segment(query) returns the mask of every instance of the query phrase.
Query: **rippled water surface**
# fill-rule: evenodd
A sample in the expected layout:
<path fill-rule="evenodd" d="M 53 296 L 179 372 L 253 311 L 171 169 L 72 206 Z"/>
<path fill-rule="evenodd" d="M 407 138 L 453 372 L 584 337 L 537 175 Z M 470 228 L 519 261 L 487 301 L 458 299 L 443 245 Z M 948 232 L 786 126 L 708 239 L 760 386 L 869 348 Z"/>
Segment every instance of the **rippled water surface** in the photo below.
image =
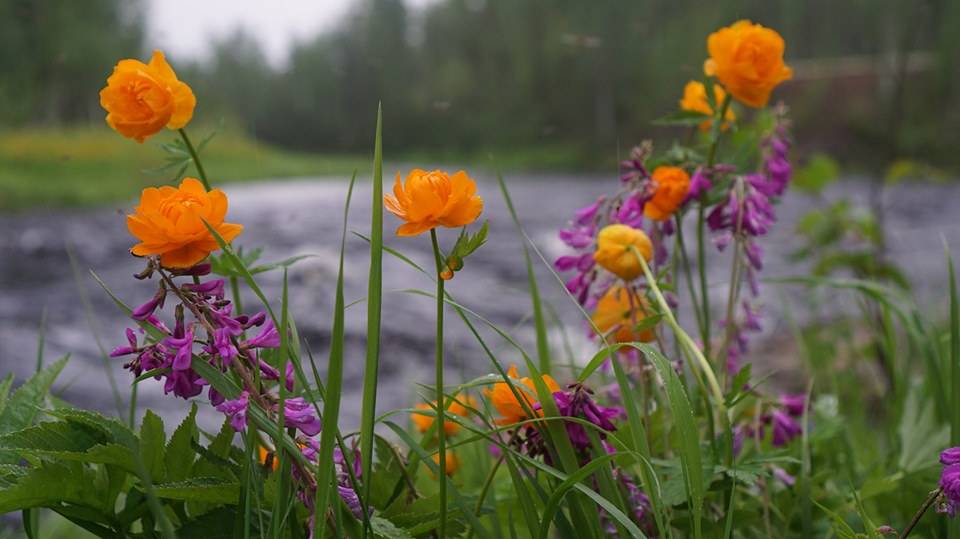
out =
<path fill-rule="evenodd" d="M 131 243 L 122 217 L 127 208 L 118 207 L 59 213 L 41 211 L 0 217 L 0 373 L 15 372 L 18 377 L 28 376 L 35 367 L 38 329 L 46 311 L 45 361 L 70 353 L 72 359 L 56 387 L 63 397 L 76 404 L 110 411 L 114 408 L 99 347 L 110 349 L 122 342 L 126 320 L 88 274 L 93 269 L 115 293 L 131 305 L 143 302 L 153 293 L 155 284 L 131 278 L 144 264 L 126 253 Z M 316 254 L 290 269 L 291 309 L 301 333 L 322 369 L 326 360 L 346 181 L 336 177 L 226 186 L 231 202 L 229 220 L 246 225 L 237 245 L 263 247 L 266 262 L 304 253 Z M 941 238 L 960 250 L 960 185 L 950 183 L 893 188 L 884 195 L 890 256 L 907 269 L 921 302 L 940 308 L 946 283 Z M 433 289 L 426 276 L 385 254 L 382 357 L 378 406 L 385 409 L 409 406 L 419 386 L 432 380 L 433 300 L 403 291 L 410 288 Z M 489 241 L 448 286 L 457 299 L 530 345 L 529 302 L 519 240 L 492 176 L 477 175 L 486 203 L 484 217 L 490 220 Z M 566 222 L 572 210 L 617 187 L 616 179 L 562 175 L 520 175 L 507 179 L 526 231 L 549 260 L 563 252 L 555 231 Z M 359 301 L 348 312 L 343 422 L 357 425 L 364 356 L 368 244 L 354 235 L 347 244 L 346 302 Z M 811 296 L 800 289 L 764 285 L 765 329 L 756 347 L 756 359 L 789 371 L 789 358 L 780 357 L 776 343 L 786 340 L 781 299 L 788 297 L 792 312 L 801 318 L 824 312 L 823 304 L 809 310 Z M 824 201 L 790 192 L 779 209 L 779 222 L 766 241 L 766 277 L 803 274 L 806 264 L 790 262 L 786 255 L 798 246 L 793 227 L 801 214 Z M 474 339 L 451 312 L 447 332 L 448 378 L 469 377 L 493 370 Z M 544 294 L 564 324 L 578 361 L 591 354 L 576 310 L 548 271 L 538 268 Z M 150 381 L 140 385 L 140 404 L 159 410 L 170 424 L 186 412 L 185 402 L 163 395 L 160 384 Z M 432 264 L 428 236 L 398 239 L 391 234 L 397 220 L 388 214 L 385 218 L 387 243 L 425 266 Z M 358 183 L 349 220 L 350 230 L 369 233 L 370 184 Z M 715 305 L 720 305 L 730 261 L 711 247 L 708 264 Z M 869 193 L 869 183 L 850 179 L 833 188 L 826 199 L 847 195 L 865 204 Z M 132 377 L 121 368 L 122 360 L 110 360 L 108 366 L 126 399 Z M 279 300 L 281 274 L 275 272 L 258 277 L 269 298 Z M 519 361 L 517 355 L 487 331 L 485 335 L 505 363 Z M 839 297 L 825 297 L 831 309 L 849 302 Z M 203 421 L 211 429 L 219 419 L 208 409 Z M 72 272 L 66 246 L 73 251 L 78 272 Z M 562 350 L 560 330 L 551 334 L 558 350 Z M 448 246 L 454 239 L 452 232 L 440 238 Z M 253 296 L 244 298 L 248 309 L 257 304 Z M 86 300 L 95 317 L 87 316 Z"/>

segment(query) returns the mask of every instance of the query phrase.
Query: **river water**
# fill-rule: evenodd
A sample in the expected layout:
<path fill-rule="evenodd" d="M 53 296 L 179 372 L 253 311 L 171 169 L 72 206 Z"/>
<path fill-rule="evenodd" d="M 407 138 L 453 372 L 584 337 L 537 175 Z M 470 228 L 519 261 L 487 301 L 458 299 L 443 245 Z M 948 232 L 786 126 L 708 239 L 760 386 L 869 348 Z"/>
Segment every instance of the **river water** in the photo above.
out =
<path fill-rule="evenodd" d="M 13 371 L 19 380 L 30 374 L 36 365 L 38 331 L 46 314 L 44 362 L 69 353 L 72 357 L 54 390 L 71 403 L 112 412 L 115 407 L 104 368 L 110 370 L 126 399 L 132 377 L 120 367 L 124 360 L 110 360 L 105 367 L 99 346 L 108 350 L 123 342 L 123 330 L 129 324 L 88 273 L 94 270 L 127 304 L 140 304 L 152 295 L 155 284 L 131 278 L 144 264 L 126 253 L 132 243 L 123 221 L 132 204 L 69 212 L 39 210 L 0 218 L 0 375 Z M 225 186 L 231 202 L 229 220 L 246 226 L 236 245 L 264 248 L 263 261 L 274 261 L 298 254 L 314 254 L 289 270 L 291 311 L 321 370 L 325 364 L 330 331 L 342 215 L 347 184 L 343 178 L 307 178 Z M 960 183 L 902 185 L 888 189 L 883 196 L 890 258 L 906 269 L 919 302 L 943 310 L 947 285 L 942 240 L 960 250 Z M 485 202 L 484 217 L 490 220 L 489 241 L 447 286 L 457 300 L 510 332 L 533 353 L 530 307 L 519 239 L 492 175 L 476 175 Z M 391 256 L 385 254 L 382 347 L 378 408 L 409 407 L 432 377 L 435 304 L 432 299 L 403 291 L 412 288 L 433 290 L 429 279 Z M 506 179 L 527 233 L 550 261 L 564 251 L 555 231 L 566 223 L 573 210 L 618 187 L 616 177 L 521 174 Z M 364 358 L 368 244 L 353 235 L 346 246 L 346 302 L 361 301 L 348 310 L 343 425 L 358 425 Z M 851 178 L 831 187 L 822 199 L 789 192 L 778 209 L 779 221 L 763 245 L 767 252 L 764 277 L 800 275 L 809 269 L 807 263 L 791 261 L 788 256 L 798 245 L 794 223 L 809 209 L 844 196 L 866 205 L 872 185 L 864 179 Z M 828 306 L 812 304 L 811 295 L 798 287 L 763 286 L 762 293 L 766 321 L 755 347 L 754 360 L 789 371 L 795 358 L 785 351 L 790 337 L 784 321 L 784 298 L 801 321 L 850 305 L 848 297 L 819 296 Z M 448 316 L 446 350 L 450 382 L 493 371 L 488 359 L 452 311 Z M 578 362 L 592 355 L 577 311 L 550 273 L 537 261 L 543 295 L 563 323 Z M 187 403 L 162 393 L 161 384 L 149 380 L 140 385 L 139 405 L 157 410 L 170 424 L 186 414 Z M 428 237 L 398 238 L 391 234 L 397 220 L 386 214 L 385 234 L 388 244 L 428 268 L 433 262 Z M 356 185 L 348 229 L 368 234 L 371 202 L 369 181 Z M 708 264 L 714 306 L 723 303 L 730 258 L 709 248 Z M 274 272 L 257 276 L 269 299 L 279 301 L 281 274 Z M 516 353 L 485 329 L 484 334 L 503 363 L 520 362 Z M 208 428 L 217 428 L 219 414 L 205 406 L 201 422 Z M 551 332 L 553 345 L 560 351 L 563 331 Z M 449 246 L 455 238 L 453 232 L 441 234 L 441 242 Z M 248 311 L 257 303 L 255 297 L 244 297 Z M 75 271 L 66 252 L 74 253 Z"/>

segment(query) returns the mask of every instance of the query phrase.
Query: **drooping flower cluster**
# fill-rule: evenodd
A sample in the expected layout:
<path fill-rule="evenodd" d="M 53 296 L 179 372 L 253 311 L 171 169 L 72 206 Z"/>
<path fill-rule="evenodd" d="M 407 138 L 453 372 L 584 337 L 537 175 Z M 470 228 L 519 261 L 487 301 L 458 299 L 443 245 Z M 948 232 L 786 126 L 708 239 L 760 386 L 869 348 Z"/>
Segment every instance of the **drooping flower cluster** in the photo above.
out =
<path fill-rule="evenodd" d="M 184 271 L 168 271 L 161 268 L 155 259 L 150 259 L 148 267 L 139 277 L 144 279 L 156 274 L 160 276 L 158 290 L 149 300 L 132 311 L 131 318 L 142 326 L 136 330 L 128 328 L 126 334 L 128 343 L 113 350 L 110 357 L 135 356 L 124 366 L 136 376 L 149 372 L 158 380 L 164 380 L 164 392 L 186 399 L 199 395 L 208 382 L 192 369 L 193 360 L 204 361 L 224 372 L 231 367 L 245 369 L 271 367 L 259 358 L 259 349 L 279 347 L 279 335 L 272 321 L 262 312 L 252 315 L 233 315 L 231 302 L 225 299 L 224 280 L 219 278 L 200 283 L 199 278 L 210 273 L 210 264 L 197 265 Z M 158 317 L 171 295 L 179 302 L 174 309 L 174 324 L 172 329 Z M 216 406 L 224 402 L 223 396 L 210 386 L 209 399 Z M 181 283 L 176 278 L 190 276 L 198 280 Z M 247 333 L 254 330 L 258 332 L 252 336 Z"/>
<path fill-rule="evenodd" d="M 938 512 L 946 513 L 951 517 L 955 517 L 960 509 L 960 447 L 951 447 L 941 452 L 939 460 L 943 466 L 939 483 L 940 488 L 942 492 L 937 507 Z"/>
<path fill-rule="evenodd" d="M 725 201 L 714 207 L 707 217 L 707 224 L 712 231 L 715 245 L 722 251 L 734 241 L 738 247 L 733 256 L 741 257 L 741 277 L 751 296 L 756 297 L 759 293 L 757 274 L 763 267 L 763 250 L 757 240 L 768 234 L 776 219 L 774 205 L 785 192 L 791 178 L 792 169 L 788 157 L 790 147 L 785 107 L 777 107 L 776 125 L 769 136 L 764 139 L 761 145 L 763 159 L 760 171 L 733 179 Z M 745 299 L 741 302 L 742 312 L 742 321 L 723 321 L 730 336 L 727 346 L 727 366 L 729 371 L 736 371 L 739 366 L 739 359 L 747 350 L 747 332 L 756 332 L 761 330 L 759 313 L 750 300 Z"/>
<path fill-rule="evenodd" d="M 734 452 L 739 453 L 745 441 L 752 439 L 760 440 L 764 438 L 768 427 L 771 432 L 771 442 L 774 447 L 781 447 L 788 444 L 803 432 L 802 427 L 799 420 L 803 415 L 807 406 L 806 396 L 802 394 L 783 394 L 773 403 L 768 406 L 765 412 L 736 427 L 734 431 Z"/>

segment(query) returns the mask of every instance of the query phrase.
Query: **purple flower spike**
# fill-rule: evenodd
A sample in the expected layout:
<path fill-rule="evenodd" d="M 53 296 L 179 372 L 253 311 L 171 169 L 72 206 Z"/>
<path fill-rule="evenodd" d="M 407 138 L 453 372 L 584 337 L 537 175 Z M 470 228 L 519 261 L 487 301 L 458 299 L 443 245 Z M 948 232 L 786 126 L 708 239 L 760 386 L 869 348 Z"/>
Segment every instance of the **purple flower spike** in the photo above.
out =
<path fill-rule="evenodd" d="M 575 218 L 574 222 L 579 225 L 586 225 L 594 219 L 600 207 L 607 197 L 601 195 L 594 203 L 590 205 L 575 211 Z"/>
<path fill-rule="evenodd" d="M 787 414 L 779 410 L 773 410 L 770 416 L 770 421 L 772 424 L 773 437 L 772 442 L 775 447 L 780 447 L 785 445 L 802 433 L 801 427 L 797 421 Z"/>
<path fill-rule="evenodd" d="M 692 177 L 691 178 L 688 196 L 688 200 L 693 199 L 698 199 L 712 187 L 711 180 L 702 168 L 697 168 Z"/>
<path fill-rule="evenodd" d="M 162 306 L 166 295 L 165 291 L 161 289 L 157 294 L 148 301 L 132 311 L 131 316 L 134 320 L 144 321 L 153 315 L 157 308 Z"/>
<path fill-rule="evenodd" d="M 110 357 L 117 357 L 136 353 L 139 349 L 138 347 L 136 334 L 133 329 L 127 328 L 126 331 L 126 337 L 128 342 L 128 346 L 119 346 L 109 353 Z"/>
<path fill-rule="evenodd" d="M 280 336 L 274 325 L 272 320 L 267 320 L 264 325 L 260 333 L 255 337 L 246 342 L 246 346 L 249 348 L 278 348 L 280 345 Z"/>
<path fill-rule="evenodd" d="M 230 418 L 230 423 L 233 429 L 238 432 L 245 432 L 247 424 L 246 417 L 249 401 L 249 393 L 244 390 L 237 399 L 231 400 L 226 400 L 216 407 L 217 410 L 223 413 Z"/>
<path fill-rule="evenodd" d="M 960 464 L 960 447 L 953 447 L 945 450 L 940 454 L 940 460 L 941 464 L 946 465 Z"/>
<path fill-rule="evenodd" d="M 182 288 L 203 296 L 206 298 L 212 298 L 223 299 L 225 295 L 225 279 L 215 279 L 204 283 L 195 284 L 191 283 L 183 285 Z"/>
<path fill-rule="evenodd" d="M 789 414 L 795 417 L 799 417 L 802 416 L 806 407 L 806 395 L 802 394 L 784 394 L 779 397 L 779 402 L 786 410 Z M 960 462 L 960 448 L 956 448 L 958 452 L 956 453 L 957 462 Z M 941 462 L 945 464 L 949 464 L 943 461 L 943 454 L 941 454 Z"/>
<path fill-rule="evenodd" d="M 941 474 L 939 485 L 943 492 L 942 501 L 938 506 L 937 511 L 947 513 L 951 518 L 955 516 L 960 508 L 960 464 L 949 464 L 944 467 Z M 960 448 L 951 448 L 951 450 L 960 449 Z"/>
<path fill-rule="evenodd" d="M 297 428 L 302 431 L 305 435 L 310 436 L 318 434 L 321 429 L 321 424 L 314 412 L 313 405 L 301 397 L 284 400 L 284 409 L 285 425 L 290 428 Z"/>
<path fill-rule="evenodd" d="M 214 345 L 215 351 L 221 358 L 226 365 L 230 364 L 234 358 L 238 357 L 238 351 L 233 343 L 230 332 L 227 328 L 218 328 L 214 334 Z"/>
<path fill-rule="evenodd" d="M 174 371 L 181 371 L 189 369 L 192 356 L 193 338 L 193 332 L 192 327 L 187 329 L 182 337 L 168 337 L 163 340 L 163 344 L 174 351 L 173 361 L 171 365 Z"/>

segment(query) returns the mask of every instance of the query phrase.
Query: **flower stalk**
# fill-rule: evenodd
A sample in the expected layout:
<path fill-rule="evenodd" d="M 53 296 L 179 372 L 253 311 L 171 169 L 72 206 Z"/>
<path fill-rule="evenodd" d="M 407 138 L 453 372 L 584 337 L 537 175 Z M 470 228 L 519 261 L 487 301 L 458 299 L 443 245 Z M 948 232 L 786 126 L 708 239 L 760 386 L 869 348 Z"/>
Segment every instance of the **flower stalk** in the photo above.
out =
<path fill-rule="evenodd" d="M 437 427 L 439 470 L 438 476 L 439 488 L 440 518 L 438 528 L 439 537 L 445 537 L 447 504 L 446 494 L 447 486 L 446 459 L 445 396 L 444 392 L 443 351 L 444 279 L 439 276 L 445 268 L 437 237 L 436 229 L 432 228 L 430 232 L 437 273 L 437 291 L 436 295 L 437 305 L 435 355 L 436 413 L 437 417 L 436 422 Z"/>

